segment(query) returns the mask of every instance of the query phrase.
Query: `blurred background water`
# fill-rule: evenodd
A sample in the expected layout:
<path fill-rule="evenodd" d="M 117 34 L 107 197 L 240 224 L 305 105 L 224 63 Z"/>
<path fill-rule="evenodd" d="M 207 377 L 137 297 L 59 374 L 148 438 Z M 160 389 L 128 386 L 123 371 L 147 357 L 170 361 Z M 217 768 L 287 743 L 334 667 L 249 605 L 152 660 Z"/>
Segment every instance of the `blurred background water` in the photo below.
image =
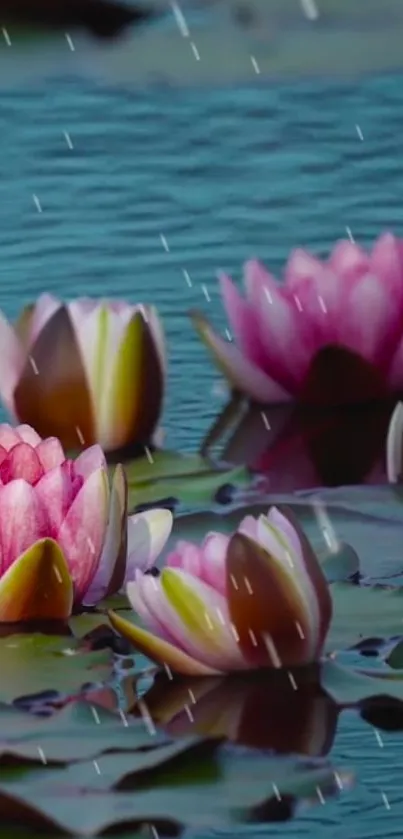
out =
<path fill-rule="evenodd" d="M 142 39 L 134 37 L 104 52 L 79 40 L 70 55 L 64 39 L 28 46 L 29 56 L 6 45 L 1 50 L 0 128 L 1 166 L 0 193 L 0 305 L 10 317 L 43 290 L 70 297 L 79 294 L 120 296 L 155 303 L 164 317 L 170 353 L 170 379 L 164 423 L 169 447 L 195 450 L 224 401 L 220 380 L 194 335 L 186 312 L 191 307 L 201 307 L 221 329 L 226 328 L 216 285 L 216 269 L 225 269 L 240 279 L 242 261 L 256 255 L 279 274 L 291 248 L 303 245 L 324 256 L 334 241 L 347 235 L 366 246 L 383 228 L 401 233 L 403 221 L 403 167 L 401 133 L 403 122 L 403 76 L 396 74 L 402 63 L 401 39 L 402 5 L 392 0 L 328 3 L 314 34 L 292 3 L 264 0 L 257 20 L 240 30 L 224 3 L 215 16 L 214 3 L 194 12 L 194 40 L 181 39 L 172 16 Z M 382 751 L 370 728 L 347 716 L 336 741 L 335 759 L 358 768 L 360 783 L 341 803 L 327 803 L 293 823 L 248 831 L 253 836 L 308 834 L 329 837 L 358 835 L 367 838 L 400 835 L 403 810 L 401 791 L 401 737 L 392 734 Z"/>

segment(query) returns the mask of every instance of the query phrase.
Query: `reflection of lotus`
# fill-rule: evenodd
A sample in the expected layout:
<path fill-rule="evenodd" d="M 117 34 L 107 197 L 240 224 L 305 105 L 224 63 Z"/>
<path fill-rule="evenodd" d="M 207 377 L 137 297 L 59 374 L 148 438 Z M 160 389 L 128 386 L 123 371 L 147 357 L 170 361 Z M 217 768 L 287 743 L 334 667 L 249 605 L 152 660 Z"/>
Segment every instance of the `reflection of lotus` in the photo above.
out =
<path fill-rule="evenodd" d="M 331 599 L 326 579 L 306 537 L 291 511 L 272 508 L 268 515 L 255 519 L 249 515 L 242 521 L 237 532 L 231 537 L 218 533 L 209 534 L 201 546 L 179 541 L 160 576 L 138 573 L 136 581 L 127 585 L 127 592 L 133 606 L 151 632 L 134 625 L 114 613 L 110 615 L 113 626 L 152 659 L 181 673 L 189 675 L 203 675 L 240 670 L 300 665 L 316 661 L 320 655 L 331 617 Z"/>
<path fill-rule="evenodd" d="M 91 605 L 120 589 L 124 582 L 133 578 L 136 567 L 145 570 L 155 559 L 169 535 L 172 523 L 172 515 L 166 510 L 155 510 L 127 518 L 127 486 L 124 471 L 120 464 L 116 467 L 110 489 L 105 459 L 100 447 L 94 446 L 84 451 L 75 461 L 67 460 L 57 438 L 41 439 L 31 427 L 22 425 L 15 429 L 3 424 L 0 428 L 0 534 L 1 539 L 0 582 L 0 621 L 7 622 L 48 619 L 63 619 L 68 617 L 74 604 L 84 603 Z"/>
<path fill-rule="evenodd" d="M 248 678 L 238 677 L 195 679 L 169 679 L 164 675 L 157 676 L 153 685 L 144 697 L 145 706 L 154 721 L 163 725 L 171 736 L 181 736 L 200 734 L 204 736 L 224 737 L 243 745 L 274 750 L 281 753 L 297 753 L 316 757 L 327 754 L 332 745 L 337 725 L 337 708 L 330 699 L 323 694 L 317 684 L 313 673 L 296 673 L 295 677 L 282 671 L 280 673 L 262 674 Z"/>
<path fill-rule="evenodd" d="M 106 302 L 83 298 L 64 305 L 48 294 L 40 296 L 36 304 L 23 312 L 14 330 L 2 316 L 0 320 L 0 336 L 2 363 L 0 370 L 0 389 L 2 398 L 11 414 L 34 427 L 42 437 L 56 435 L 65 447 L 72 448 L 97 442 L 107 451 L 133 444 L 148 442 L 156 428 L 161 408 L 164 378 L 164 345 L 161 327 L 155 310 L 118 301 Z"/>
<path fill-rule="evenodd" d="M 278 285 L 274 277 L 255 261 L 247 263 L 245 270 L 246 299 L 242 298 L 227 275 L 220 278 L 225 307 L 237 345 L 230 344 L 216 334 L 201 315 L 193 315 L 196 328 L 233 388 L 260 403 L 280 403 L 296 399 L 312 404 L 335 405 L 366 401 L 403 390 L 403 244 L 389 233 L 378 239 L 369 255 L 349 241 L 338 242 L 327 261 L 322 262 L 306 252 L 297 249 L 291 256 L 285 270 L 285 286 Z"/>
<path fill-rule="evenodd" d="M 138 5 L 134 8 L 117 0 L 0 0 L 0 11 L 3 24 L 25 26 L 38 26 L 45 28 L 66 30 L 78 28 L 86 30 L 97 37 L 108 38 L 117 36 L 130 25 L 141 23 L 155 16 L 154 10 L 142 8 Z"/>
<path fill-rule="evenodd" d="M 367 405 L 353 406 L 336 409 L 317 409 L 297 404 L 266 407 L 263 413 L 260 407 L 233 398 L 210 428 L 201 449 L 203 455 L 209 455 L 213 450 L 218 452 L 220 459 L 232 465 L 245 464 L 251 469 L 264 475 L 267 479 L 267 489 L 271 492 L 285 492 L 321 486 L 335 486 L 366 483 L 377 484 L 385 483 L 386 477 L 384 449 L 388 424 L 394 405 L 390 400 L 374 403 L 369 411 Z"/>

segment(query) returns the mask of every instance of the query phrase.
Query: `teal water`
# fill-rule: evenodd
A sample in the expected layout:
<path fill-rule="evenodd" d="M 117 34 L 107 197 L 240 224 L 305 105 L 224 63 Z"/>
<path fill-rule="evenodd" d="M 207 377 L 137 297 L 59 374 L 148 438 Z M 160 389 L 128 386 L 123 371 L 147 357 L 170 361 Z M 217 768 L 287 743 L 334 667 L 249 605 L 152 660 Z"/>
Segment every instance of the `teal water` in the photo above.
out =
<path fill-rule="evenodd" d="M 195 306 L 203 308 L 221 328 L 225 328 L 214 275 L 219 267 L 240 276 L 241 261 L 255 254 L 279 272 L 290 248 L 300 244 L 323 254 L 348 228 L 358 243 L 366 244 L 385 227 L 401 234 L 403 219 L 403 165 L 401 135 L 403 111 L 403 77 L 387 77 L 327 85 L 317 80 L 291 85 L 265 84 L 208 90 L 103 88 L 84 81 L 62 79 L 33 89 L 9 88 L 0 94 L 1 177 L 0 184 L 0 306 L 11 316 L 43 289 L 69 297 L 77 294 L 114 295 L 156 303 L 165 319 L 170 351 L 170 380 L 164 423 L 168 445 L 194 451 L 224 400 L 219 379 L 193 333 L 185 310 Z M 401 735 L 385 734 L 382 748 L 370 727 L 347 713 L 341 721 L 332 755 L 337 763 L 356 768 L 358 785 L 338 801 L 327 802 L 288 823 L 239 831 L 247 836 L 312 836 L 330 839 L 356 835 L 366 839 L 400 836 L 403 813 Z M 389 552 L 398 563 L 403 533 L 395 529 Z M 374 532 L 360 528 L 360 545 L 373 544 Z M 378 528 L 379 563 L 389 532 Z"/>

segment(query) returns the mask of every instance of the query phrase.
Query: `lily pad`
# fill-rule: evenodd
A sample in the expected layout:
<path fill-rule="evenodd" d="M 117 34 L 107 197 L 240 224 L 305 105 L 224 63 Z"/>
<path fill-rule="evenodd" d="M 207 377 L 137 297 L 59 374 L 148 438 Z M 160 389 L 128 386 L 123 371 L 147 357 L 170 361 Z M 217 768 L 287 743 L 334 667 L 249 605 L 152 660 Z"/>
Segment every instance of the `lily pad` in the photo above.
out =
<path fill-rule="evenodd" d="M 71 702 L 52 716 L 47 718 L 40 718 L 11 707 L 0 706 L 0 753 L 4 756 L 13 756 L 23 760 L 34 761 L 44 764 L 48 762 L 67 763 L 71 761 L 90 759 L 108 750 L 130 751 L 155 747 L 167 743 L 167 738 L 157 732 L 154 726 L 147 728 L 142 719 L 129 718 L 115 714 L 86 702 Z"/>
<path fill-rule="evenodd" d="M 125 463 L 125 467 L 128 478 L 129 492 L 129 509 L 132 510 L 169 501 L 173 506 L 177 503 L 190 504 L 220 502 L 220 495 L 225 501 L 231 499 L 231 492 L 237 487 L 247 486 L 250 481 L 249 471 L 243 467 L 230 468 L 226 465 L 218 464 L 194 454 L 182 454 L 170 451 L 157 450 L 142 457 Z"/>
<path fill-rule="evenodd" d="M 403 670 L 403 640 L 399 640 L 393 647 L 386 659 L 387 664 L 393 669 L 398 670 Z"/>
<path fill-rule="evenodd" d="M 382 587 L 357 586 L 347 583 L 335 583 L 331 588 L 333 600 L 333 617 L 326 645 L 328 651 L 346 649 L 354 646 L 364 639 L 375 636 L 383 638 L 403 634 L 403 589 L 393 589 Z"/>
<path fill-rule="evenodd" d="M 23 815 L 24 823 L 39 828 L 51 828 L 82 836 L 95 836 L 109 828 L 120 825 L 164 824 L 179 828 L 186 826 L 218 829 L 239 822 L 264 822 L 270 819 L 269 800 L 285 797 L 308 799 L 318 802 L 352 783 L 352 773 L 342 770 L 336 772 L 329 763 L 322 761 L 302 761 L 289 757 L 276 757 L 255 751 L 225 747 L 191 762 L 191 772 L 185 762 L 168 764 L 142 777 L 138 771 L 138 755 L 115 756 L 108 766 L 108 787 L 95 779 L 102 774 L 102 764 L 97 762 L 99 774 L 92 763 L 77 767 L 83 782 L 72 784 L 72 771 L 62 773 L 44 769 L 41 778 L 0 784 L 0 816 L 19 824 Z"/>
<path fill-rule="evenodd" d="M 83 684 L 108 678 L 112 673 L 113 657 L 109 649 L 92 652 L 81 649 L 76 639 L 69 637 L 50 636 L 38 633 L 33 634 L 21 634 L 0 638 L 0 702 L 10 702 L 29 693 L 30 695 L 48 690 L 57 691 L 66 694 L 77 692 Z"/>
<path fill-rule="evenodd" d="M 322 567 L 328 583 L 345 582 L 354 579 L 359 579 L 360 573 L 360 563 L 358 555 L 352 547 L 345 542 L 341 542 L 334 550 L 327 552 L 320 556 Z"/>
<path fill-rule="evenodd" d="M 403 702 L 403 671 L 374 669 L 356 669 L 348 668 L 331 661 L 326 661 L 321 668 L 321 681 L 322 687 L 331 698 L 340 706 L 347 706 L 354 707 L 377 697 L 386 698 Z"/>

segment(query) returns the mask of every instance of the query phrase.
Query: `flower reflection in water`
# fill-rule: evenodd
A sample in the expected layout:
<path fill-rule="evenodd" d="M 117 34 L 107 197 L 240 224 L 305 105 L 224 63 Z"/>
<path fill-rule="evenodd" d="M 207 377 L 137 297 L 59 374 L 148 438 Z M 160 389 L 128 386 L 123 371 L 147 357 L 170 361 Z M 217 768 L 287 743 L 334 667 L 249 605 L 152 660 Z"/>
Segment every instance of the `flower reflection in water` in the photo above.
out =
<path fill-rule="evenodd" d="M 393 400 L 340 409 L 314 409 L 299 405 L 270 406 L 265 408 L 249 404 L 236 395 L 224 408 L 207 433 L 201 448 L 203 455 L 210 455 L 217 450 L 221 460 L 233 464 L 245 464 L 255 472 L 263 474 L 267 479 L 269 492 L 285 492 L 322 486 L 330 486 L 386 483 L 385 443 L 389 421 L 395 405 Z"/>
<path fill-rule="evenodd" d="M 319 686 L 316 668 L 290 672 L 282 671 L 221 678 L 184 679 L 158 674 L 144 697 L 145 706 L 155 723 L 162 724 L 171 736 L 189 736 L 196 733 L 205 736 L 222 737 L 243 746 L 271 750 L 281 754 L 298 754 L 313 757 L 319 757 L 327 755 L 332 746 L 337 727 L 338 709 L 331 699 L 324 695 Z"/>

